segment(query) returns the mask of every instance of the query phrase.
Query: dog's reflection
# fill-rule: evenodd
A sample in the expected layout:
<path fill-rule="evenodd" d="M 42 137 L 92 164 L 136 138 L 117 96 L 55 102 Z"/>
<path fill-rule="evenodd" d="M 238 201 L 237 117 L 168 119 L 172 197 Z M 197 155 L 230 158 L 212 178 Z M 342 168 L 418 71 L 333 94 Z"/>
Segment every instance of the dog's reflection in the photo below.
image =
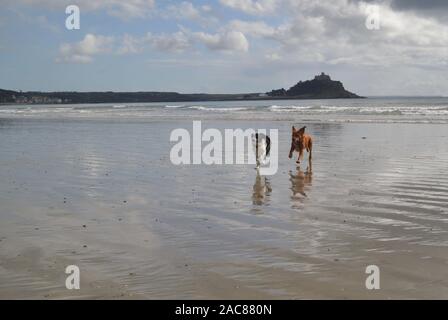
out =
<path fill-rule="evenodd" d="M 268 178 L 264 176 L 261 176 L 258 171 L 257 174 L 255 182 L 253 186 L 252 201 L 253 205 L 262 206 L 260 205 L 265 205 L 269 203 L 270 197 L 272 190 L 270 182 Z"/>
<path fill-rule="evenodd" d="M 291 171 L 289 172 L 291 184 L 291 189 L 292 193 L 291 200 L 294 206 L 302 204 L 307 196 L 306 192 L 307 192 L 309 188 L 312 184 L 312 169 L 310 165 L 304 173 L 299 166 L 295 172 Z"/>

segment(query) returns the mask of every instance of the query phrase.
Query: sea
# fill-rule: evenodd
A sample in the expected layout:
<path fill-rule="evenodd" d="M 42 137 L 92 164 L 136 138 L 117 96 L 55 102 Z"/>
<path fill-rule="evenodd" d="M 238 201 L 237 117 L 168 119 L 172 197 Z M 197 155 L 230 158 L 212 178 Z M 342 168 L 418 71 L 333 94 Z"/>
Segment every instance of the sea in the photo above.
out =
<path fill-rule="evenodd" d="M 363 99 L 294 100 L 235 101 L 212 101 L 190 102 L 156 103 L 112 103 L 88 104 L 36 105 L 0 105 L 0 118 L 93 118 L 97 119 L 102 118 L 170 120 L 181 119 L 202 119 L 283 121 L 291 119 L 298 120 L 302 122 L 369 122 L 430 123 L 448 123 L 448 97 L 371 97 Z"/>

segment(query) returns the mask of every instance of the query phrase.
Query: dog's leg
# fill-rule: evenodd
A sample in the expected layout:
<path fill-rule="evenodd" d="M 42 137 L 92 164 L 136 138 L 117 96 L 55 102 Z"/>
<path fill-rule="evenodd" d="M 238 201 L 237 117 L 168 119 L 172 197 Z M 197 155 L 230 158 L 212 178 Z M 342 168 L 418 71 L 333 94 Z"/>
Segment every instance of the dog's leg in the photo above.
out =
<path fill-rule="evenodd" d="M 300 148 L 298 159 L 296 162 L 296 163 L 300 164 L 301 161 L 303 157 L 303 151 L 305 150 L 301 149 Z"/>
<path fill-rule="evenodd" d="M 289 154 L 289 158 L 291 159 L 293 155 L 293 152 L 295 148 L 293 143 L 291 143 L 291 146 Z"/>
<path fill-rule="evenodd" d="M 313 161 L 312 160 L 312 139 L 311 141 L 310 139 L 308 148 L 309 156 L 309 162 Z"/>

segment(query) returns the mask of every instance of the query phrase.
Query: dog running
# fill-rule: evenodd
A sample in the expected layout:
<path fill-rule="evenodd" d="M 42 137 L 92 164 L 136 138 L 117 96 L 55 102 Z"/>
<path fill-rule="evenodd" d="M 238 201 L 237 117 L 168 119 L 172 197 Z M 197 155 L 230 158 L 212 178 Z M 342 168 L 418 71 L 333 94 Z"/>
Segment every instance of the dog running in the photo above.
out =
<path fill-rule="evenodd" d="M 252 138 L 253 146 L 255 150 L 257 170 L 260 166 L 260 164 L 264 164 L 267 157 L 269 156 L 270 152 L 271 140 L 269 136 L 264 134 L 255 133 L 255 134 Z"/>
<path fill-rule="evenodd" d="M 305 133 L 306 126 L 305 126 L 298 130 L 293 126 L 292 129 L 292 137 L 291 148 L 289 154 L 289 158 L 291 159 L 293 155 L 294 150 L 300 153 L 296 162 L 299 165 L 303 157 L 304 149 L 305 151 L 305 148 L 309 155 L 309 162 L 311 162 L 312 158 L 312 151 L 313 141 L 311 136 Z"/>

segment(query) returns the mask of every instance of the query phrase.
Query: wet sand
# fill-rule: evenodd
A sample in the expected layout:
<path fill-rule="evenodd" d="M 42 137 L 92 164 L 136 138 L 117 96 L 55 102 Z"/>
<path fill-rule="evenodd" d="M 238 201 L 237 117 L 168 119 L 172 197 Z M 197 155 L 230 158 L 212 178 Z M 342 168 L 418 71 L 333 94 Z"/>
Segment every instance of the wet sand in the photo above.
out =
<path fill-rule="evenodd" d="M 173 166 L 169 159 L 171 129 L 182 127 L 191 130 L 191 121 L 55 119 L 6 119 L 0 121 L 0 299 L 51 299 L 93 298 L 98 299 L 211 299 L 299 299 L 320 298 L 329 299 L 448 298 L 448 131 L 445 124 L 347 123 L 307 123 L 308 131 L 315 137 L 312 172 L 306 160 L 298 170 L 293 160 L 288 159 L 291 121 L 204 121 L 203 127 L 230 128 L 279 128 L 279 171 L 273 177 L 259 177 L 251 166 Z M 381 269 L 381 290 L 370 291 L 365 288 L 365 268 L 373 263 Z M 65 267 L 72 264 L 79 266 L 81 273 L 81 291 L 65 289 Z"/>

